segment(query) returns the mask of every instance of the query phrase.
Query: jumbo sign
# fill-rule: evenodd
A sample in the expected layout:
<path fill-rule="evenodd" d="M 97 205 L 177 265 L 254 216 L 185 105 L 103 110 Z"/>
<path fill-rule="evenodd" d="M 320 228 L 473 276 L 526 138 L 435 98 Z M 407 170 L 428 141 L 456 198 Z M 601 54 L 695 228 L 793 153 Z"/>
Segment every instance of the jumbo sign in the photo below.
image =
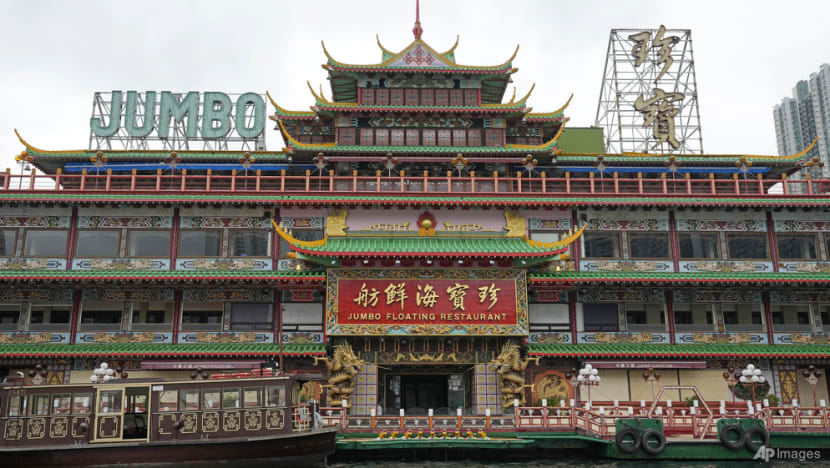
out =
<path fill-rule="evenodd" d="M 90 120 L 90 128 L 93 136 L 101 138 L 113 137 L 122 130 L 131 138 L 145 138 L 153 136 L 162 139 L 180 137 L 174 133 L 181 131 L 187 139 L 220 139 L 228 137 L 233 130 L 241 139 L 256 139 L 263 133 L 265 121 L 265 100 L 258 93 L 248 92 L 239 95 L 234 102 L 228 94 L 221 92 L 195 92 L 180 93 L 147 91 L 142 97 L 137 91 L 112 91 L 112 93 L 96 93 L 93 116 Z M 171 120 L 175 130 L 171 136 Z"/>
<path fill-rule="evenodd" d="M 401 334 L 416 335 L 521 335 L 527 333 L 527 297 L 524 270 L 464 270 L 444 271 L 422 270 L 340 270 L 329 270 L 327 301 L 327 333 L 331 335 L 349 335 L 358 334 L 391 335 Z"/>

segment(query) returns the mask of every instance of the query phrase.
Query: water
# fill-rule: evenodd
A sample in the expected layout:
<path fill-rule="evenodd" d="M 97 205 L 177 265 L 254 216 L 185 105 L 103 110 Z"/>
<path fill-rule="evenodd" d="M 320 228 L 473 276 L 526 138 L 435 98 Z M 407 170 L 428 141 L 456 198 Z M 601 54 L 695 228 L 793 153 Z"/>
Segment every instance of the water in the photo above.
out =
<path fill-rule="evenodd" d="M 329 463 L 328 468 L 354 468 L 367 467 L 400 468 L 494 468 L 498 467 L 515 468 L 559 468 L 574 467 L 629 468 L 638 468 L 646 466 L 656 466 L 668 468 L 714 468 L 718 467 L 741 468 L 757 468 L 761 466 L 773 466 L 777 468 L 796 468 L 807 464 L 811 467 L 830 466 L 830 460 L 808 460 L 804 462 L 792 461 L 771 461 L 767 463 L 760 461 L 674 461 L 640 460 L 625 461 L 569 457 L 565 459 L 533 460 L 510 462 L 499 461 L 459 460 L 445 462 L 439 461 L 366 461 L 343 463 Z"/>

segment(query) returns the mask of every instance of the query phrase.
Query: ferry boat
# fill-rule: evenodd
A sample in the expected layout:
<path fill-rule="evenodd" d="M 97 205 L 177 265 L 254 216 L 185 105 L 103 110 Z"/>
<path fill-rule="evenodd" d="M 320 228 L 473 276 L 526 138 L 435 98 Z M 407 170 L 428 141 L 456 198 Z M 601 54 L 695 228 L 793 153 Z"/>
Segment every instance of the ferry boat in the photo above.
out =
<path fill-rule="evenodd" d="M 272 377 L 252 377 L 167 382 L 117 379 L 105 384 L 48 385 L 22 386 L 14 382 L 3 384 L 0 390 L 2 404 L 0 456 L 4 466 L 86 466 L 128 464 L 149 465 L 165 463 L 243 462 L 247 465 L 259 461 L 289 466 L 307 466 L 319 462 L 334 452 L 336 429 L 313 430 L 313 413 L 308 405 L 292 405 L 290 395 L 292 378 L 284 376 Z"/>

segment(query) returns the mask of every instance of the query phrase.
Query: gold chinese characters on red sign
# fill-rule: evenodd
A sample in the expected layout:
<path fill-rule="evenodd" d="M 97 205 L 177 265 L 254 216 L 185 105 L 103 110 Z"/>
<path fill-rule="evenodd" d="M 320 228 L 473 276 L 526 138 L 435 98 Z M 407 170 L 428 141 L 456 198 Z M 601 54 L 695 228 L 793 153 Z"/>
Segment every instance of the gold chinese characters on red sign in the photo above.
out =
<path fill-rule="evenodd" d="M 527 317 L 526 292 L 524 272 L 513 270 L 470 270 L 448 271 L 416 270 L 362 270 L 330 270 L 327 306 L 327 330 L 329 334 L 520 334 L 526 329 Z"/>

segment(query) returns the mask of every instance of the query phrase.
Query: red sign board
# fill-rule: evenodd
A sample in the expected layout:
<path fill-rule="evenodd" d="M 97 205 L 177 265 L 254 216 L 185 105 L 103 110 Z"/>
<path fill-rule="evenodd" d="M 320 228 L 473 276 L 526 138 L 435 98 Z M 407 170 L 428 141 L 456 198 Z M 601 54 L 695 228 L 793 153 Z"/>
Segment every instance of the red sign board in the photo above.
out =
<path fill-rule="evenodd" d="M 329 270 L 329 281 L 327 299 L 327 331 L 331 334 L 525 334 L 527 327 L 527 297 L 524 271 L 495 269 L 491 271 L 481 270 L 444 271 L 394 270 Z"/>

